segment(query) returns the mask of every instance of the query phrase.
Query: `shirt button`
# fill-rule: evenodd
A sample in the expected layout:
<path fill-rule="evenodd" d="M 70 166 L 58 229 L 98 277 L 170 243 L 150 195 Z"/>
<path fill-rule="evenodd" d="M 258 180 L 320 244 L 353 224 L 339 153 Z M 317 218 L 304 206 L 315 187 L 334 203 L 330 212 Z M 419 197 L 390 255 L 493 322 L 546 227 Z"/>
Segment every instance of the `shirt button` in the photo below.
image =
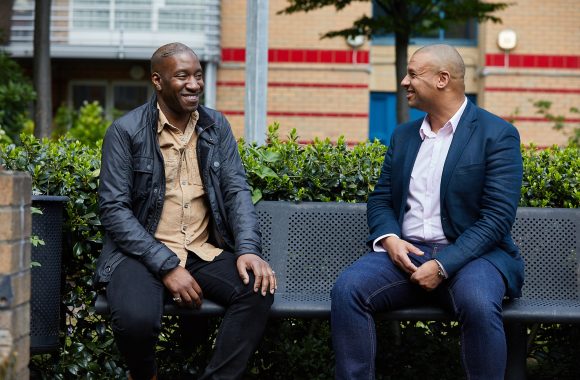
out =
<path fill-rule="evenodd" d="M 189 204 L 186 204 L 185 203 L 184 208 L 188 208 L 189 206 Z"/>
<path fill-rule="evenodd" d="M 213 164 L 214 167 L 218 168 L 220 165 L 221 164 L 217 161 L 216 160 Z"/>
<path fill-rule="evenodd" d="M 183 185 L 187 185 L 187 182 L 183 181 L 182 182 L 181 184 Z"/>

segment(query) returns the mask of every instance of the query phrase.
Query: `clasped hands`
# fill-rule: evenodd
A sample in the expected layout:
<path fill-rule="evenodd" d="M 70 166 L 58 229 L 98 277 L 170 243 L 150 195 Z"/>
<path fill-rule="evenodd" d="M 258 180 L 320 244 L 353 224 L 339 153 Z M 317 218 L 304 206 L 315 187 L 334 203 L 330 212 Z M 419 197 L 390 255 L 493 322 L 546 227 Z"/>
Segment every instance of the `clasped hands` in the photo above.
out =
<path fill-rule="evenodd" d="M 181 306 L 198 308 L 202 305 L 203 295 L 202 290 L 196 280 L 186 269 L 181 266 L 177 266 L 162 278 L 163 283 L 173 297 L 173 300 Z M 252 271 L 255 277 L 254 286 L 254 290 L 256 293 L 260 291 L 264 297 L 268 291 L 273 295 L 277 287 L 277 280 L 274 272 L 271 268 L 269 264 L 258 256 L 253 254 L 245 254 L 238 257 L 236 265 L 240 277 L 246 286 L 249 282 L 248 270 Z"/>
<path fill-rule="evenodd" d="M 428 291 L 434 290 L 442 282 L 442 278 L 438 275 L 439 267 L 435 260 L 429 260 L 418 267 L 410 260 L 409 255 L 424 256 L 423 252 L 412 244 L 395 236 L 389 236 L 381 241 L 381 244 L 387 252 L 391 259 L 397 266 L 410 275 L 410 280 Z"/>

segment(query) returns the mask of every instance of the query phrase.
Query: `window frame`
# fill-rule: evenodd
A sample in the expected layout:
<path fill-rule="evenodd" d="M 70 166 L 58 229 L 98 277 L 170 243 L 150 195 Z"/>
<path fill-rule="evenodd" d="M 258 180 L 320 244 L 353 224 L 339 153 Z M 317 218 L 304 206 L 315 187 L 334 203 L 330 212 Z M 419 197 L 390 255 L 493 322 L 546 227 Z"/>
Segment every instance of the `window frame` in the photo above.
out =
<path fill-rule="evenodd" d="M 438 32 L 438 37 L 416 37 L 410 36 L 409 45 L 418 45 L 422 46 L 437 43 L 443 43 L 454 46 L 477 46 L 479 37 L 479 23 L 473 18 L 474 26 L 474 35 L 472 39 L 466 38 L 445 38 L 445 29 L 440 28 Z M 390 33 L 388 34 L 372 34 L 370 41 L 371 45 L 380 46 L 391 46 L 395 45 L 395 40 L 394 33 Z M 377 6 L 373 0 L 372 2 L 372 10 L 373 18 L 376 13 Z M 444 18 L 444 15 L 440 16 Z"/>
<path fill-rule="evenodd" d="M 67 103 L 68 107 L 72 109 L 74 106 L 74 86 L 105 86 L 105 104 L 101 104 L 104 110 L 105 115 L 108 119 L 114 117 L 114 111 L 119 111 L 114 108 L 115 100 L 114 90 L 115 86 L 131 86 L 135 87 L 142 86 L 147 89 L 147 94 L 146 98 L 148 99 L 153 95 L 153 90 L 150 81 L 146 80 L 118 80 L 82 79 L 68 81 L 68 90 Z M 120 110 L 126 112 L 130 110 Z"/>

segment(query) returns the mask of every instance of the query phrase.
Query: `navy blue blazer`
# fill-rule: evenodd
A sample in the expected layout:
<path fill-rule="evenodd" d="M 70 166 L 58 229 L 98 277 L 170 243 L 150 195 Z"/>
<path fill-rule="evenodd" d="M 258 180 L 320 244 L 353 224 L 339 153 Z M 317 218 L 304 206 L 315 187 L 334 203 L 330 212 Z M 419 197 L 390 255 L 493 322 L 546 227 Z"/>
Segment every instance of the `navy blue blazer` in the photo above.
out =
<path fill-rule="evenodd" d="M 520 197 L 523 169 L 519 133 L 513 125 L 469 102 L 456 129 L 443 169 L 440 192 L 441 220 L 444 234 L 452 244 L 438 253 L 436 257 L 451 276 L 473 259 L 481 257 L 490 261 L 505 277 L 508 297 L 520 297 L 524 276 L 524 263 L 510 233 Z M 398 126 L 393 133 L 384 161 L 380 177 L 367 203 L 367 216 L 370 234 L 367 243 L 370 247 L 376 238 L 389 233 L 400 235 L 406 206 L 411 174 L 418 151 L 422 142 L 419 131 L 423 119 Z"/>

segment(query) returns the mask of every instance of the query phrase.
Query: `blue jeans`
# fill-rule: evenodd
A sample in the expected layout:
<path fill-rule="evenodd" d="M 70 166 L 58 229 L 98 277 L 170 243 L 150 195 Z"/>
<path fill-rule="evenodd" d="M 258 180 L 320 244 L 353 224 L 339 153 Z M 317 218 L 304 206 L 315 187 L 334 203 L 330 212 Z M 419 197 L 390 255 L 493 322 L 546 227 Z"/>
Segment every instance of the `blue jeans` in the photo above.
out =
<path fill-rule="evenodd" d="M 333 347 L 336 355 L 335 379 L 375 379 L 376 335 L 373 313 L 428 303 L 439 305 L 449 310 L 457 317 L 461 327 L 461 360 L 468 380 L 482 379 L 489 380 L 504 378 L 506 359 L 506 343 L 502 319 L 502 302 L 506 289 L 502 274 L 488 261 L 480 258 L 472 261 L 432 292 L 428 292 L 410 281 L 410 276 L 395 266 L 386 252 L 370 252 L 362 257 L 345 270 L 338 278 L 332 291 L 331 323 Z M 416 266 L 430 259 L 435 245 L 414 243 L 426 254 L 421 257 L 410 255 Z"/>

